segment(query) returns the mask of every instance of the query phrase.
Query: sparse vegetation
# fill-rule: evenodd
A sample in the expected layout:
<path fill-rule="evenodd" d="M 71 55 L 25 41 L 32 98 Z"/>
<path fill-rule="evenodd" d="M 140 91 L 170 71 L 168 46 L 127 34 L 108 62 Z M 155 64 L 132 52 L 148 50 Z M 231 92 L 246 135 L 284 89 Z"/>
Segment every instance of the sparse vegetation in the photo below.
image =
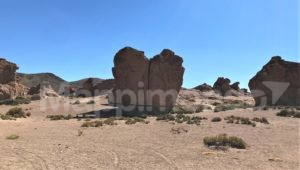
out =
<path fill-rule="evenodd" d="M 25 118 L 27 117 L 25 112 L 24 112 L 22 108 L 16 107 L 15 107 L 11 109 L 6 113 L 6 117 L 7 116 L 14 118 Z"/>
<path fill-rule="evenodd" d="M 229 104 L 220 104 L 216 105 L 216 106 L 214 110 L 214 112 L 220 112 L 229 110 L 233 110 L 237 108 L 242 108 L 244 109 L 252 107 L 252 106 L 244 102 L 239 102 L 241 101 Z"/>
<path fill-rule="evenodd" d="M 14 134 L 10 135 L 5 138 L 8 140 L 14 140 L 19 139 L 19 136 Z"/>
<path fill-rule="evenodd" d="M 132 118 L 127 118 L 126 122 L 125 123 L 125 124 L 130 125 L 135 124 L 139 122 L 139 123 L 143 123 L 147 124 L 150 122 L 148 121 L 144 121 L 146 120 L 140 117 L 134 117 Z"/>
<path fill-rule="evenodd" d="M 268 118 L 263 117 L 261 118 L 254 117 L 252 120 L 252 121 L 257 122 L 259 122 L 265 124 L 269 124 L 269 123 L 267 119 Z"/>
<path fill-rule="evenodd" d="M 14 99 L 4 102 L 0 103 L 2 104 L 9 105 L 17 106 L 15 105 L 26 104 L 30 104 L 31 102 L 31 100 L 22 96 L 19 96 Z"/>
<path fill-rule="evenodd" d="M 292 110 L 294 109 L 290 110 L 285 109 L 283 110 L 282 110 L 275 115 L 283 117 L 289 117 L 300 118 L 300 112 L 298 111 Z"/>
<path fill-rule="evenodd" d="M 178 114 L 175 116 L 170 114 L 166 114 L 164 115 L 159 115 L 156 120 L 161 121 L 174 122 L 178 123 L 182 123 L 193 124 L 200 125 L 201 120 L 205 120 L 208 118 L 195 116 L 191 117 L 183 114 Z"/>
<path fill-rule="evenodd" d="M 66 115 L 48 115 L 47 118 L 48 118 L 52 121 L 59 120 L 69 120 L 73 118 L 74 117 L 70 114 Z"/>
<path fill-rule="evenodd" d="M 90 100 L 90 101 L 86 103 L 90 105 L 92 104 L 95 104 L 95 101 L 93 100 Z"/>
<path fill-rule="evenodd" d="M 240 137 L 230 136 L 228 138 L 227 134 L 221 134 L 221 135 L 210 137 L 205 137 L 203 140 L 204 144 L 208 146 L 209 147 L 215 147 L 216 149 L 224 147 L 228 147 L 240 149 L 245 149 L 246 147 L 246 143 L 242 140 L 244 139 L 238 138 Z"/>
<path fill-rule="evenodd" d="M 180 127 L 174 128 L 174 126 L 171 130 L 171 133 L 176 134 L 187 133 L 188 131 L 188 130 L 182 127 Z"/>
<path fill-rule="evenodd" d="M 103 121 L 104 124 L 109 125 L 116 125 L 118 124 L 114 121 L 118 119 L 115 117 L 111 117 L 113 118 L 109 118 Z"/>
<path fill-rule="evenodd" d="M 96 121 L 91 121 L 85 122 L 80 126 L 83 127 L 99 127 L 104 125 L 103 121 L 98 120 Z"/>
<path fill-rule="evenodd" d="M 250 125 L 254 127 L 256 127 L 256 126 L 255 122 L 253 122 L 248 118 L 235 116 L 231 115 L 233 116 L 229 116 L 224 119 L 225 121 L 226 119 L 227 123 L 229 123 L 234 124 L 232 123 L 239 124 Z"/>
<path fill-rule="evenodd" d="M 213 122 L 219 122 L 223 120 L 219 117 L 215 117 L 210 121 Z"/>

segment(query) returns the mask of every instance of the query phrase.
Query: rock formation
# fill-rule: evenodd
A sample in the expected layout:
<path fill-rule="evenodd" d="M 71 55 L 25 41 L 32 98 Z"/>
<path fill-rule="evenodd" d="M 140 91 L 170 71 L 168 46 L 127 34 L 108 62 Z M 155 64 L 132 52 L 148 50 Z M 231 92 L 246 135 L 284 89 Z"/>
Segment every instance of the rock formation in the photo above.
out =
<path fill-rule="evenodd" d="M 18 68 L 18 66 L 16 64 L 9 62 L 4 59 L 1 58 L 0 61 L 0 103 L 5 102 L 7 101 L 5 100 L 10 100 L 17 96 L 23 96 L 26 94 L 27 88 L 24 86 L 18 83 L 16 79 L 16 71 Z"/>
<path fill-rule="evenodd" d="M 213 89 L 216 90 L 221 93 L 222 97 L 223 96 L 230 90 L 232 90 L 232 88 L 230 86 L 230 81 L 231 83 L 230 79 L 222 77 L 219 77 L 215 83 L 214 82 Z"/>
<path fill-rule="evenodd" d="M 169 112 L 175 103 L 182 84 L 184 69 L 182 66 L 183 61 L 181 57 L 177 56 L 170 50 L 163 50 L 162 53 L 149 60 L 145 57 L 144 52 L 128 47 L 125 47 L 118 52 L 115 57 L 114 62 L 113 74 L 115 78 L 115 85 L 113 92 L 114 100 L 110 99 L 110 103 L 116 105 L 128 107 L 128 106 L 132 106 L 130 113 L 137 113 L 146 112 L 150 113 Z M 170 93 L 166 96 L 164 96 L 166 91 Z M 120 97 L 120 93 L 124 94 Z"/>
<path fill-rule="evenodd" d="M 239 84 L 241 83 L 238 82 L 236 82 L 231 85 L 229 86 L 234 90 L 239 91 L 240 89 Z"/>
<path fill-rule="evenodd" d="M 106 93 L 114 87 L 115 81 L 113 79 L 103 80 L 99 83 L 98 84 L 96 80 L 95 82 L 93 78 L 90 78 L 85 81 L 82 86 L 77 93 L 78 96 L 88 97 L 101 95 Z"/>
<path fill-rule="evenodd" d="M 148 80 L 149 90 L 147 98 L 148 105 L 152 106 L 153 112 L 155 113 L 164 112 L 168 112 L 172 109 L 176 102 L 177 97 L 181 87 L 183 80 L 184 68 L 182 67 L 183 59 L 170 50 L 164 49 L 161 54 L 156 56 L 150 60 L 150 70 L 148 75 L 149 79 Z M 168 96 L 163 96 L 155 95 L 158 91 L 160 94 L 160 90 L 168 93 Z"/>
<path fill-rule="evenodd" d="M 205 83 L 203 84 L 198 86 L 193 89 L 199 90 L 203 92 L 205 92 L 213 90 L 213 88 L 209 85 Z"/>
<path fill-rule="evenodd" d="M 285 61 L 278 56 L 275 56 L 251 79 L 249 83 L 249 87 L 256 102 L 256 106 L 269 105 L 279 105 L 300 106 L 300 63 Z"/>
<path fill-rule="evenodd" d="M 42 85 L 40 84 L 34 87 L 31 87 L 28 92 L 28 96 L 29 95 L 31 96 L 31 100 L 38 100 L 43 99 L 49 97 L 59 97 L 59 95 L 52 87 L 49 83 L 43 83 Z"/>
<path fill-rule="evenodd" d="M 16 81 L 16 71 L 18 68 L 18 66 L 16 64 L 9 62 L 2 58 L 0 58 L 0 84 L 8 84 L 8 83 Z"/>

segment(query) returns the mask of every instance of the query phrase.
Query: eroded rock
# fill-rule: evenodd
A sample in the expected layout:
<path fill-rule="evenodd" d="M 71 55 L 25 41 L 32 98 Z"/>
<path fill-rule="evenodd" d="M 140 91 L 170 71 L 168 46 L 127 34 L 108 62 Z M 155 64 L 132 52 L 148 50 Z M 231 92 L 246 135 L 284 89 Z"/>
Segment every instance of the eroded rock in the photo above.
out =
<path fill-rule="evenodd" d="M 279 105 L 300 106 L 300 63 L 294 62 L 285 61 L 279 56 L 275 56 L 251 79 L 249 83 L 249 87 L 256 102 L 256 106 L 265 105 Z"/>

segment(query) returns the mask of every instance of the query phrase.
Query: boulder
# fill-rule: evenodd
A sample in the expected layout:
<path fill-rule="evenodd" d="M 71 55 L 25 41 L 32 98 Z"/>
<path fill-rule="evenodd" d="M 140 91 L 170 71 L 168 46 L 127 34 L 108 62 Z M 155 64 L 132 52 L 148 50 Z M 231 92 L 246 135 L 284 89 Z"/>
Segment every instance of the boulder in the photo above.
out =
<path fill-rule="evenodd" d="M 149 60 L 145 57 L 144 52 L 129 47 L 125 47 L 118 52 L 115 57 L 114 62 L 113 74 L 115 78 L 115 86 L 113 90 L 113 99 L 110 98 L 110 103 L 116 105 L 128 107 L 128 106 L 132 106 L 132 110 L 127 113 L 154 113 L 169 112 L 175 104 L 183 79 L 184 68 L 182 66 L 183 59 L 170 50 L 163 50 L 160 54 Z M 165 92 L 169 92 L 167 96 L 165 96 Z M 119 98 L 121 93 L 123 95 Z"/>
<path fill-rule="evenodd" d="M 225 96 L 228 91 L 232 90 L 231 86 L 230 85 L 230 81 L 231 83 L 230 79 L 222 77 L 219 77 L 215 83 L 214 82 L 213 89 L 217 91 L 223 96 Z"/>
<path fill-rule="evenodd" d="M 231 85 L 229 86 L 234 90 L 239 91 L 240 89 L 239 84 L 241 83 L 238 82 L 236 82 Z"/>
<path fill-rule="evenodd" d="M 296 106 L 300 106 L 300 63 L 287 61 L 283 60 L 280 56 L 275 56 L 254 76 L 249 82 L 249 87 L 256 102 L 256 106 L 267 105 L 277 105 Z"/>
<path fill-rule="evenodd" d="M 213 90 L 213 88 L 209 85 L 205 83 L 203 84 L 198 86 L 193 89 L 199 90 L 203 92 L 205 92 Z"/>

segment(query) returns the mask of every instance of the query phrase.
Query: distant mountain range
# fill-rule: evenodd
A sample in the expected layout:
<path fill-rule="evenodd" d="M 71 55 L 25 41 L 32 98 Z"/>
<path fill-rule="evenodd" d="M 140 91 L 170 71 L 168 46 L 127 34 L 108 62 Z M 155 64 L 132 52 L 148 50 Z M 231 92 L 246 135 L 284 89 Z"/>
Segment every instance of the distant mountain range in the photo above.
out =
<path fill-rule="evenodd" d="M 31 87 L 37 86 L 39 84 L 46 82 L 51 85 L 53 89 L 57 92 L 59 91 L 62 84 L 68 85 L 66 84 L 68 84 L 72 86 L 72 87 L 81 88 L 84 82 L 85 82 L 90 78 L 85 78 L 77 81 L 69 82 L 68 82 L 65 80 L 52 73 L 41 73 L 31 74 L 17 73 L 17 77 L 19 78 L 20 83 L 30 88 Z M 104 80 L 103 79 L 97 78 L 91 78 L 93 79 L 93 83 L 96 84 L 100 83 Z"/>

